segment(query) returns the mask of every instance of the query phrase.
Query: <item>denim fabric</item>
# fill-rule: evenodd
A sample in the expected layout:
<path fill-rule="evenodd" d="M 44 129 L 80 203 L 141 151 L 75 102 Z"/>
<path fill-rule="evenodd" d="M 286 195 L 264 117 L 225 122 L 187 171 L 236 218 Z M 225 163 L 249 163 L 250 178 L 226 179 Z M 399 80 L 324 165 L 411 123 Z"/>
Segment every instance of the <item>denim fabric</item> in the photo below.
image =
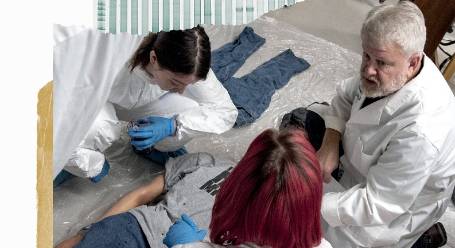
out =
<path fill-rule="evenodd" d="M 309 65 L 306 61 L 295 56 L 292 51 L 288 49 L 260 66 L 250 73 L 240 78 L 233 77 L 225 82 L 224 86 L 228 91 L 234 103 L 239 111 L 235 126 L 242 126 L 254 122 L 268 107 L 274 92 L 284 86 L 290 79 L 294 75 L 307 69 Z"/>
<path fill-rule="evenodd" d="M 108 217 L 98 222 L 93 224 L 80 243 L 74 247 L 79 248 L 150 248 L 147 240 L 136 218 L 130 213 L 124 213 Z"/>
<path fill-rule="evenodd" d="M 244 63 L 248 57 L 256 51 L 261 46 L 265 43 L 265 39 L 256 34 L 251 27 L 245 27 L 237 39 L 230 43 L 228 43 L 223 46 L 212 52 L 211 57 L 212 60 L 211 67 L 213 71 L 219 80 L 223 83 L 232 77 L 236 72 Z"/>
<path fill-rule="evenodd" d="M 242 66 L 246 59 L 264 43 L 264 39 L 257 35 L 250 27 L 246 27 L 236 40 L 212 52 L 212 69 L 220 81 L 229 93 L 232 100 L 239 112 L 235 125 L 237 127 L 252 123 L 268 108 L 272 96 L 276 90 L 284 86 L 290 79 L 294 75 L 307 69 L 310 65 L 303 59 L 296 57 L 290 49 L 285 51 L 258 67 L 250 73 L 240 78 L 232 77 L 238 69 Z"/>

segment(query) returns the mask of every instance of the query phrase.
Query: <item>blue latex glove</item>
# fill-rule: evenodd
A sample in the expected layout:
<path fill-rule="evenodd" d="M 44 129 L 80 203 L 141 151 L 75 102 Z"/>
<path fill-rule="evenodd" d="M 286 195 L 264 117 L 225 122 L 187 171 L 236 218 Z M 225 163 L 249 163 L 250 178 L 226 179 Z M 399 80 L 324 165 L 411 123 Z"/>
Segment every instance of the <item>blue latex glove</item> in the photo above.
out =
<path fill-rule="evenodd" d="M 175 122 L 173 118 L 169 118 L 154 116 L 150 116 L 135 122 L 137 123 L 128 129 L 128 133 L 131 138 L 131 144 L 138 150 L 143 150 L 150 147 L 154 146 L 156 143 L 169 136 L 172 136 L 175 132 Z"/>
<path fill-rule="evenodd" d="M 167 247 L 171 247 L 178 244 L 184 244 L 203 240 L 206 234 L 207 234 L 207 230 L 199 229 L 192 219 L 186 214 L 182 214 L 181 218 L 176 221 L 169 229 L 167 233 L 163 242 Z"/>

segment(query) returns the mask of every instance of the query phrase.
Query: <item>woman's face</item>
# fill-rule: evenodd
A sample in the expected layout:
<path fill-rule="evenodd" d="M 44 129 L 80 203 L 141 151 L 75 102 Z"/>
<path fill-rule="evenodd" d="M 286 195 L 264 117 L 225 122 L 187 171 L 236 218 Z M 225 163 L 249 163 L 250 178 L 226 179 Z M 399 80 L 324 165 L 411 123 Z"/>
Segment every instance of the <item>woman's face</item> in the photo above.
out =
<path fill-rule="evenodd" d="M 165 69 L 161 68 L 157 62 L 156 56 L 153 50 L 150 55 L 150 63 L 146 66 L 145 71 L 153 77 L 155 83 L 163 90 L 182 94 L 187 86 L 196 82 L 199 80 L 195 75 L 189 74 L 185 74 L 175 73 Z"/>

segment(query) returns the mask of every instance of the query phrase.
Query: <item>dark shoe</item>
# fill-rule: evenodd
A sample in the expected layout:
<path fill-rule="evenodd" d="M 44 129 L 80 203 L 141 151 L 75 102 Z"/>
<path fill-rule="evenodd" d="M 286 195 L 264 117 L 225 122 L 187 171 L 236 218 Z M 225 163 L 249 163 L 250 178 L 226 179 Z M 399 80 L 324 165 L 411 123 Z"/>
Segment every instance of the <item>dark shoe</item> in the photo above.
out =
<path fill-rule="evenodd" d="M 142 150 L 138 150 L 133 146 L 132 146 L 134 152 L 146 158 L 147 159 L 160 165 L 165 165 L 166 163 L 169 159 L 171 157 L 173 158 L 186 154 L 187 152 L 185 148 L 181 148 L 175 151 L 167 152 L 162 152 L 157 150 L 153 148 L 149 148 Z"/>
<path fill-rule="evenodd" d="M 413 248 L 433 248 L 440 247 L 444 246 L 447 242 L 447 235 L 442 223 L 438 222 L 435 224 L 422 234 L 412 247 Z"/>
<path fill-rule="evenodd" d="M 97 183 L 109 173 L 110 167 L 110 166 L 106 159 L 103 165 L 103 167 L 101 171 L 97 176 L 93 177 L 90 178 L 90 179 L 93 183 Z"/>
<path fill-rule="evenodd" d="M 169 156 L 173 158 L 177 158 L 176 157 L 184 155 L 188 153 L 186 149 L 183 147 L 175 151 L 169 152 L 168 153 Z"/>
<path fill-rule="evenodd" d="M 53 186 L 54 188 L 57 187 L 68 180 L 76 176 L 70 173 L 65 170 L 62 170 L 53 181 Z"/>

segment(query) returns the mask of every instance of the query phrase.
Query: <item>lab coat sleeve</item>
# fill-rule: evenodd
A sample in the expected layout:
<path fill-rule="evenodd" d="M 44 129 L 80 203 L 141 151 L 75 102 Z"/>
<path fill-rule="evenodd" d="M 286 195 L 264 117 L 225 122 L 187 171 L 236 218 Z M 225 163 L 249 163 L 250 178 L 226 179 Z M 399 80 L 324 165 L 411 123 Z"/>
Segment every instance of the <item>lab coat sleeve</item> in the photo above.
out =
<path fill-rule="evenodd" d="M 220 134 L 232 128 L 237 118 L 238 112 L 227 91 L 218 80 L 211 69 L 208 74 L 206 80 L 197 82 L 193 85 L 188 86 L 184 92 L 183 95 L 193 100 L 198 103 L 198 107 L 189 109 L 176 115 L 177 129 L 175 135 L 167 138 L 160 142 L 157 147 L 158 150 L 172 150 L 180 147 L 189 141 L 190 139 L 205 133 L 209 133 Z"/>
<path fill-rule="evenodd" d="M 437 149 L 424 136 L 408 131 L 401 131 L 393 137 L 383 153 L 379 158 L 377 164 L 371 167 L 368 172 L 366 180 L 366 184 L 359 184 L 351 188 L 344 192 L 336 193 L 328 193 L 323 196 L 322 211 L 323 218 L 333 227 L 340 226 L 354 226 L 385 225 L 389 224 L 398 217 L 407 211 L 412 205 L 430 176 L 434 163 L 436 163 Z M 366 153 L 361 156 L 368 156 Z"/>
<path fill-rule="evenodd" d="M 211 69 L 208 74 L 206 80 L 197 82 L 196 84 L 189 86 L 183 94 L 199 103 L 199 108 L 191 109 L 182 113 L 177 116 L 177 120 L 181 125 L 181 131 L 190 130 L 212 133 L 220 134 L 232 128 L 237 118 L 238 112 L 227 91 L 218 80 Z"/>
<path fill-rule="evenodd" d="M 326 128 L 330 128 L 336 130 L 342 134 L 344 133 L 345 125 L 350 116 L 352 105 L 355 97 L 357 97 L 359 93 L 359 77 L 352 77 L 340 83 L 337 87 L 337 94 L 332 100 L 330 108 L 324 117 Z"/>

